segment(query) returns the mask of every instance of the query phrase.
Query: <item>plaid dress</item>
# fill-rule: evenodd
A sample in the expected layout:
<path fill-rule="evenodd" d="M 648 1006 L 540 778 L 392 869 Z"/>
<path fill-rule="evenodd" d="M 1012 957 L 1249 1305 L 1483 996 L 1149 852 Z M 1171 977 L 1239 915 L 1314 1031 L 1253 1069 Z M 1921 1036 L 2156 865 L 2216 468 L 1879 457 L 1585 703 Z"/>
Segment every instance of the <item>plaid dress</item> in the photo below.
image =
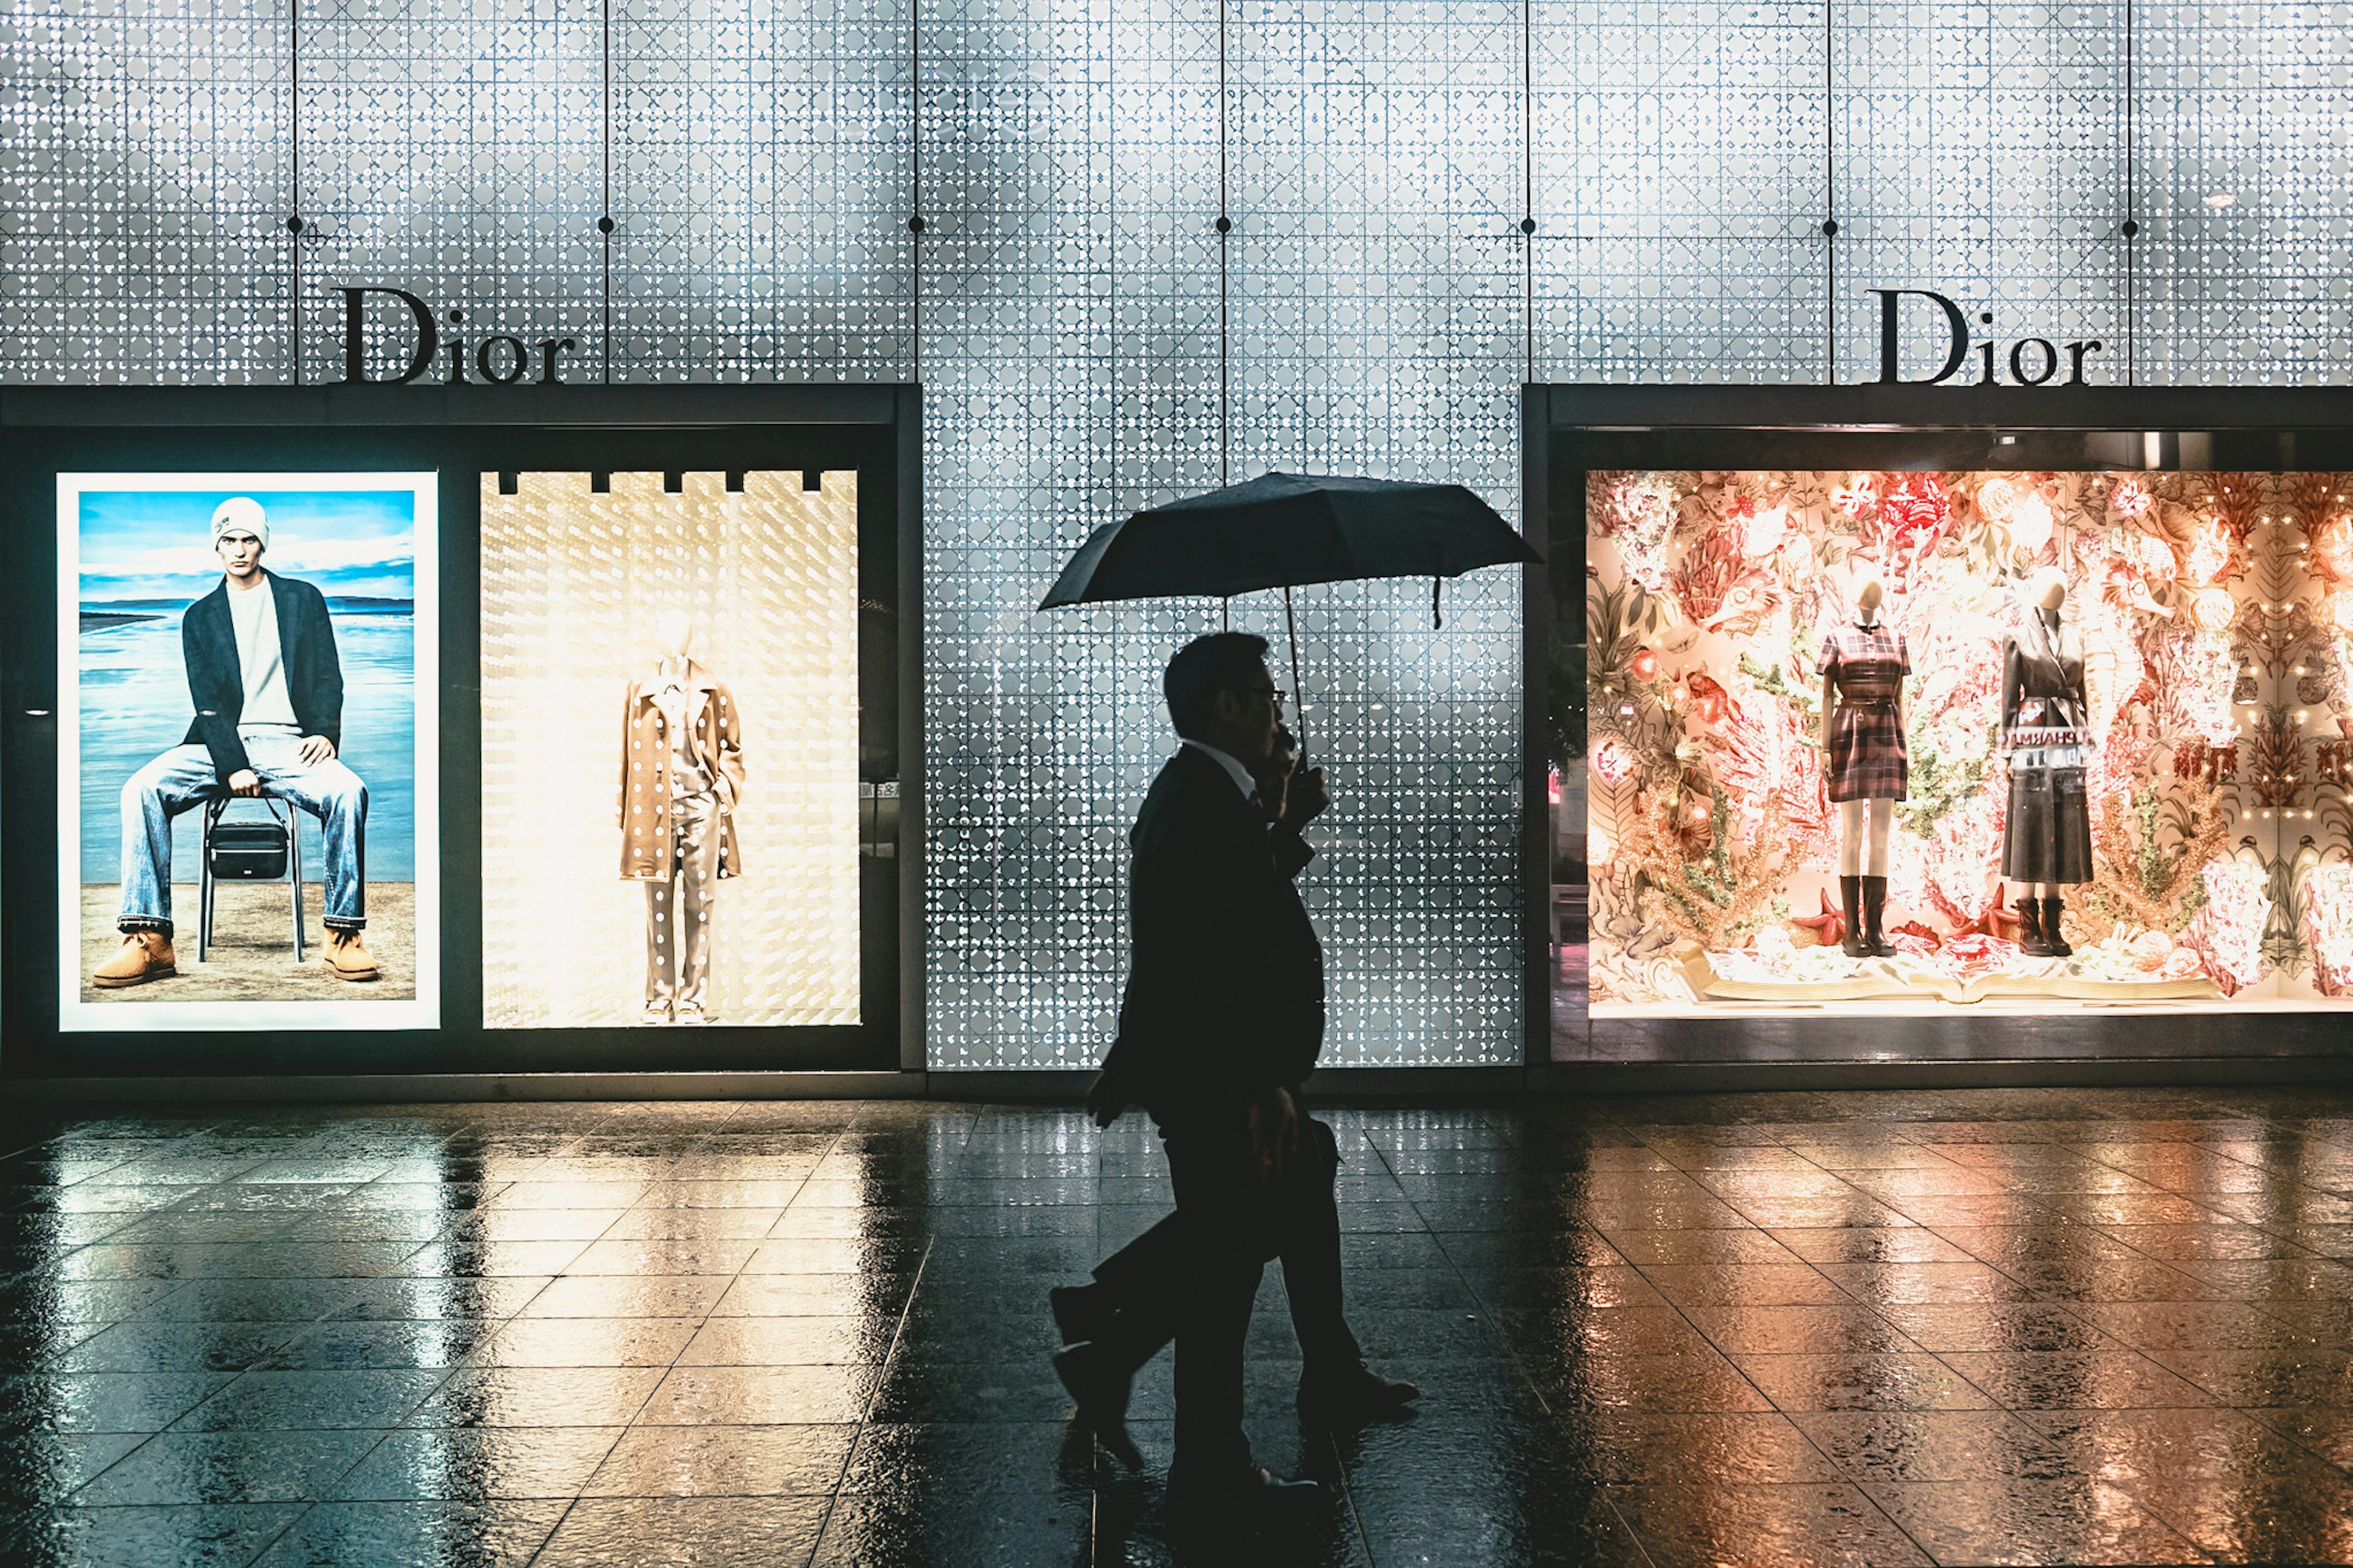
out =
<path fill-rule="evenodd" d="M 1902 680 L 1910 671 L 1905 638 L 1882 622 L 1869 626 L 1852 622 L 1824 631 L 1819 653 L 1819 671 L 1831 679 L 1837 691 L 1837 705 L 1828 719 L 1830 741 L 1829 796 L 1831 801 L 1905 798 L 1908 782 L 1908 752 L 1896 706 Z"/>

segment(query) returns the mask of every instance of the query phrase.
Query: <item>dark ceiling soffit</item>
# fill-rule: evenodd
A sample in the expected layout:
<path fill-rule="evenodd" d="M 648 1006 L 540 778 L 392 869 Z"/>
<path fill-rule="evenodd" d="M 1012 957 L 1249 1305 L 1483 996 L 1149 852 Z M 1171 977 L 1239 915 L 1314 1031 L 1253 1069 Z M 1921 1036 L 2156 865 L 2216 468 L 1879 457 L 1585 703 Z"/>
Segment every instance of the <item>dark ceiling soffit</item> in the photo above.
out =
<path fill-rule="evenodd" d="M 889 426 L 899 417 L 899 398 L 913 384 L 670 384 L 515 386 L 444 385 L 212 386 L 0 386 L 0 427 L 207 426 L 342 426 L 378 428 L 516 426 L 543 428 L 617 426 L 652 427 L 733 426 L 767 425 Z"/>

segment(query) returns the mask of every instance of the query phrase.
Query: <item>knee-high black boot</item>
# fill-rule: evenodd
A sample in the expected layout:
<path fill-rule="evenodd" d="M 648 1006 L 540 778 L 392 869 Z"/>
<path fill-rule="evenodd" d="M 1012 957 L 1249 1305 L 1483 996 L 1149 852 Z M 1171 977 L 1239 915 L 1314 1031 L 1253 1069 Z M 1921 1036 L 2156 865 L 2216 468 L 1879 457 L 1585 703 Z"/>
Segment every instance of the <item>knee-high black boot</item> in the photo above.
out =
<path fill-rule="evenodd" d="M 2031 897 L 2016 900 L 2013 907 L 2022 919 L 2019 940 L 2021 952 L 2027 956 L 2041 957 L 2053 956 L 2053 952 L 2042 929 L 2039 900 Z"/>
<path fill-rule="evenodd" d="M 1883 876 L 1866 876 L 1862 879 L 1862 904 L 1864 921 L 1864 945 L 1872 956 L 1883 957 L 1894 956 L 1894 951 L 1884 937 L 1883 916 L 1887 879 Z"/>
<path fill-rule="evenodd" d="M 1841 947 L 1846 955 L 1858 958 L 1869 955 L 1869 950 L 1863 943 L 1860 908 L 1861 877 L 1841 875 L 1840 881 L 1846 930 Z"/>
<path fill-rule="evenodd" d="M 2052 955 L 2062 957 L 2070 956 L 2073 950 L 2065 941 L 2062 932 L 2061 919 L 2063 909 L 2063 899 L 2054 895 L 2041 899 L 2042 928 L 2044 940 Z"/>

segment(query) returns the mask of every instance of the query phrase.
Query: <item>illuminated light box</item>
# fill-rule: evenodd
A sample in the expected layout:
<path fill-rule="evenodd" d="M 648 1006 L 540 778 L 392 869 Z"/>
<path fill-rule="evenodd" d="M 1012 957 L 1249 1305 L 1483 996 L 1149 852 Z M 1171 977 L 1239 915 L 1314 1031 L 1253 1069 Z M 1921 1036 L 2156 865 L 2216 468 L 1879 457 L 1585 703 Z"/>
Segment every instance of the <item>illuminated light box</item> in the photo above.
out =
<path fill-rule="evenodd" d="M 685 472 L 670 493 L 662 472 L 613 473 L 601 492 L 587 472 L 522 472 L 507 496 L 494 473 L 481 479 L 483 1012 L 488 1028 L 543 1028 L 633 1025 L 848 1026 L 860 1023 L 857 474 L 833 471 L 808 491 L 799 472 L 748 471 L 734 493 L 723 472 Z M 706 900 L 699 950 L 690 904 Z"/>
<path fill-rule="evenodd" d="M 57 477 L 60 1030 L 432 1029 L 439 1021 L 436 476 L 412 472 L 66 472 Z M 128 969 L 121 963 L 130 930 L 169 938 L 170 973 L 157 953 Z M 330 929 L 356 932 L 375 973 L 334 963 Z M 206 894 L 206 849 L 217 876 Z"/>

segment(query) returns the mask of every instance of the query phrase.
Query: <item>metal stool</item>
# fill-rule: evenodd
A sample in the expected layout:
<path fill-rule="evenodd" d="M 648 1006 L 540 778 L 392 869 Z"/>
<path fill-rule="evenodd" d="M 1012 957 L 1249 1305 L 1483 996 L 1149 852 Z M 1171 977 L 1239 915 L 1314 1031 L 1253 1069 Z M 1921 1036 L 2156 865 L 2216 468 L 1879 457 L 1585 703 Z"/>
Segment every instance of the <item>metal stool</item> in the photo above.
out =
<path fill-rule="evenodd" d="M 197 960 L 205 963 L 212 937 L 216 887 L 219 880 L 273 881 L 290 875 L 294 955 L 298 964 L 304 961 L 305 937 L 302 906 L 303 874 L 297 809 L 289 803 L 283 816 L 269 797 L 260 801 L 269 815 L 268 821 L 223 821 L 232 797 L 208 801 L 205 805 L 200 853 L 200 911 Z"/>

